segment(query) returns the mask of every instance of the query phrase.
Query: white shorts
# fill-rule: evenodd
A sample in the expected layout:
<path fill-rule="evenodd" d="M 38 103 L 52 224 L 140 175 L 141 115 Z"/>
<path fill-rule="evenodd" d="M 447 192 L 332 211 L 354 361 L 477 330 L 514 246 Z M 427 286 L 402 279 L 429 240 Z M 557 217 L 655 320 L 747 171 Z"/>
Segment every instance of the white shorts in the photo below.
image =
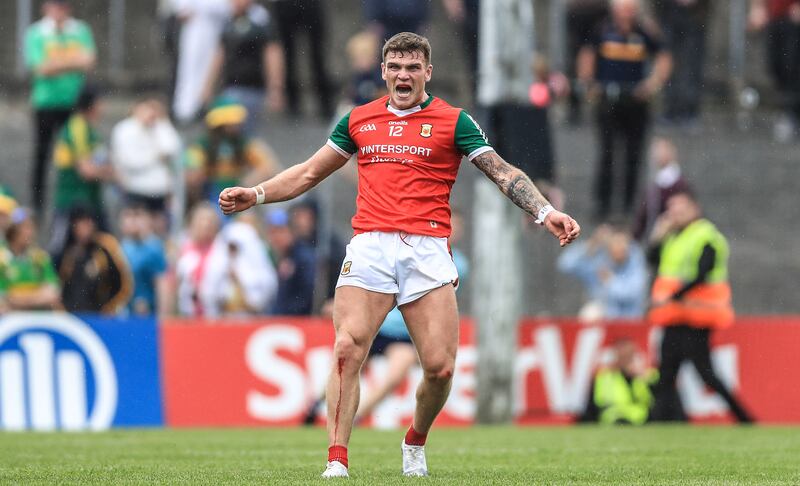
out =
<path fill-rule="evenodd" d="M 355 235 L 346 248 L 346 254 L 336 287 L 353 286 L 376 292 L 396 295 L 397 306 L 417 300 L 432 290 L 450 284 L 456 285 L 458 278 L 457 271 L 448 247 L 448 238 L 401 233 L 369 232 Z"/>

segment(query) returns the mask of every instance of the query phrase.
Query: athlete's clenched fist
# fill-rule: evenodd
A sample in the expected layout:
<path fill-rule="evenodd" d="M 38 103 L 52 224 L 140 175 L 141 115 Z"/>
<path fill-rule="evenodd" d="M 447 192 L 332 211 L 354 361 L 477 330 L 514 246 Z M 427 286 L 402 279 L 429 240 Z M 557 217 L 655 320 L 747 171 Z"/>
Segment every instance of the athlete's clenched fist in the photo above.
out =
<path fill-rule="evenodd" d="M 243 211 L 255 205 L 257 197 L 255 188 L 232 187 L 223 189 L 219 196 L 219 205 L 224 214 L 227 215 Z"/>

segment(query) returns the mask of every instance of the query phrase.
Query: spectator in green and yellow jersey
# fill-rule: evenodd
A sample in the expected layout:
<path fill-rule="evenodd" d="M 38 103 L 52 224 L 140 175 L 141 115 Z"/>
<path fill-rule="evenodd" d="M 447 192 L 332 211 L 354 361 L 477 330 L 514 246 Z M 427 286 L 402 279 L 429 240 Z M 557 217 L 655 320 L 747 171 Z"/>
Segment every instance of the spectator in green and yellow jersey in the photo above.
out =
<path fill-rule="evenodd" d="M 234 185 L 253 185 L 275 174 L 279 166 L 274 152 L 267 144 L 258 138 L 247 135 L 243 127 L 248 115 L 245 107 L 226 98 L 219 98 L 213 104 L 205 118 L 207 130 L 198 140 L 187 148 L 184 159 L 186 171 L 187 184 L 192 202 L 208 199 L 216 203 L 219 192 L 224 188 Z"/>
<path fill-rule="evenodd" d="M 12 221 L 11 217 L 14 211 L 17 207 L 17 202 L 8 192 L 5 187 L 0 186 L 0 250 L 6 246 L 5 233 Z"/>
<path fill-rule="evenodd" d="M 48 253 L 36 246 L 36 226 L 28 211 L 18 208 L 14 213 L 11 224 L 4 232 L 8 247 L 0 248 L 0 312 L 21 310 L 55 310 L 61 308 L 59 281 Z"/>
<path fill-rule="evenodd" d="M 101 107 L 96 90 L 88 88 L 80 95 L 75 113 L 71 116 L 59 134 L 54 151 L 54 162 L 57 170 L 54 203 L 55 212 L 51 234 L 50 253 L 56 255 L 61 253 L 68 230 L 68 217 L 71 210 L 76 207 L 90 208 L 98 217 L 98 222 L 101 229 L 106 229 L 105 221 L 102 215 L 102 182 L 112 180 L 113 171 L 103 148 L 96 126 L 99 120 Z"/>
<path fill-rule="evenodd" d="M 85 82 L 85 74 L 94 67 L 96 59 L 96 49 L 90 28 L 83 22 L 72 18 L 69 3 L 65 0 L 47 0 L 42 5 L 43 18 L 30 26 L 25 33 L 24 54 L 27 67 L 32 72 L 32 87 L 31 102 L 34 113 L 34 161 L 32 187 L 32 199 L 35 210 L 40 211 L 46 203 L 45 182 L 53 138 L 70 116 Z"/>

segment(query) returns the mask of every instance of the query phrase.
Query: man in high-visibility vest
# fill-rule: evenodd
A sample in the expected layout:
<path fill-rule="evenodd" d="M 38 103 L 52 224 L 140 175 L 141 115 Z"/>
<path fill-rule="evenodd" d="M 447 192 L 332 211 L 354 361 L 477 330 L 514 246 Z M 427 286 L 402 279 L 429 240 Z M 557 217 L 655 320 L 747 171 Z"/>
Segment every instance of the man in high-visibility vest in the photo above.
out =
<path fill-rule="evenodd" d="M 658 374 L 655 369 L 647 367 L 634 341 L 629 338 L 623 338 L 614 342 L 612 347 L 613 359 L 609 366 L 601 367 L 595 376 L 585 411 L 578 420 L 582 422 L 598 422 L 602 424 L 617 424 L 640 425 L 647 422 L 654 399 L 651 389 L 658 379 Z"/>
<path fill-rule="evenodd" d="M 656 404 L 652 414 L 653 420 L 673 420 L 683 415 L 681 410 L 676 410 L 678 401 L 669 399 L 675 396 L 675 384 L 680 365 L 686 360 L 691 361 L 705 383 L 725 400 L 734 416 L 741 422 L 752 422 L 750 416 L 715 374 L 711 363 L 709 337 L 712 330 L 726 328 L 732 325 L 734 316 L 728 279 L 728 264 L 729 248 L 726 239 L 714 225 L 702 216 L 701 208 L 695 198 L 689 192 L 679 192 L 668 198 L 666 211 L 658 220 L 651 235 L 651 256 L 656 264 L 657 274 L 651 292 L 651 307 L 648 318 L 653 324 L 665 327 L 661 347 L 660 379 L 656 387 Z"/>

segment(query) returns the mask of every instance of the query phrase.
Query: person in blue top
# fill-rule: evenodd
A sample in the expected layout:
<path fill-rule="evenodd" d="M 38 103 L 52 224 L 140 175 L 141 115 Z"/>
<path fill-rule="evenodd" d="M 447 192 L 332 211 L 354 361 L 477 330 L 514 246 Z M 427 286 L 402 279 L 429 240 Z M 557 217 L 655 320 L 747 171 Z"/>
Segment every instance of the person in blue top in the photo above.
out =
<path fill-rule="evenodd" d="M 122 236 L 121 247 L 131 269 L 134 281 L 133 294 L 128 304 L 128 311 L 131 315 L 140 316 L 151 316 L 157 314 L 158 309 L 157 296 L 165 293 L 158 289 L 164 285 L 164 276 L 167 269 L 165 250 L 162 241 L 154 234 L 152 214 L 143 207 L 131 206 L 123 209 L 120 214 L 120 223 Z"/>
<path fill-rule="evenodd" d="M 632 239 L 628 230 L 608 225 L 601 225 L 595 231 L 590 240 L 565 250 L 560 256 L 557 263 L 559 271 L 577 278 L 583 283 L 589 299 L 578 314 L 581 321 L 590 322 L 607 319 L 641 318 L 644 314 L 648 283 L 647 266 L 644 252 Z"/>
<path fill-rule="evenodd" d="M 268 219 L 267 237 L 278 276 L 278 285 L 277 296 L 270 313 L 274 315 L 289 316 L 311 315 L 314 307 L 314 294 L 317 271 L 316 253 L 312 245 L 298 236 L 290 225 L 290 216 L 285 210 L 277 209 L 269 212 Z"/>

